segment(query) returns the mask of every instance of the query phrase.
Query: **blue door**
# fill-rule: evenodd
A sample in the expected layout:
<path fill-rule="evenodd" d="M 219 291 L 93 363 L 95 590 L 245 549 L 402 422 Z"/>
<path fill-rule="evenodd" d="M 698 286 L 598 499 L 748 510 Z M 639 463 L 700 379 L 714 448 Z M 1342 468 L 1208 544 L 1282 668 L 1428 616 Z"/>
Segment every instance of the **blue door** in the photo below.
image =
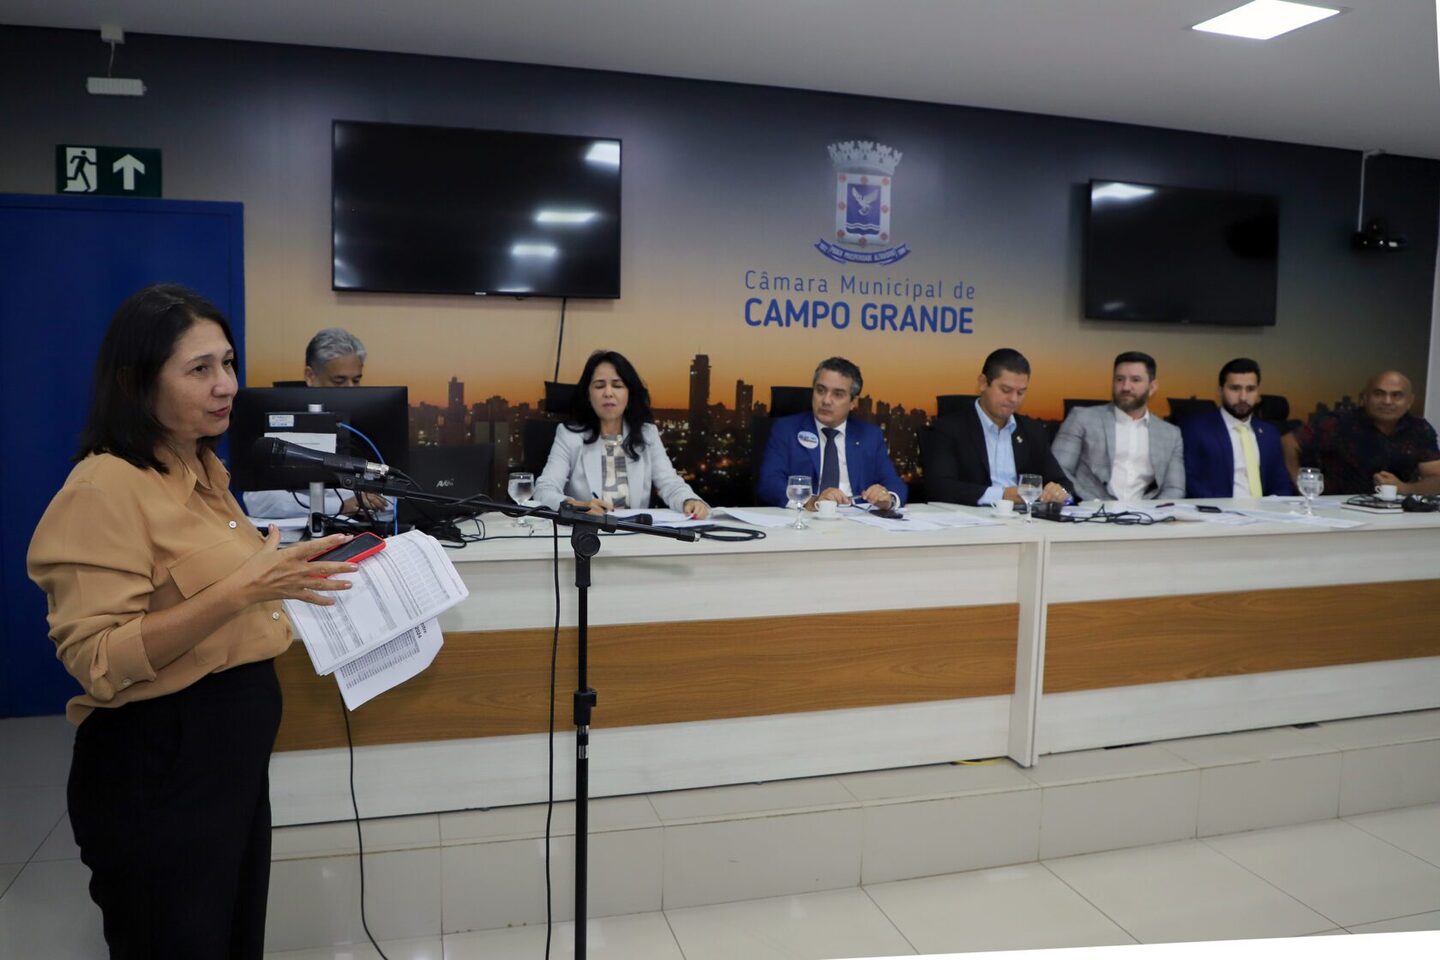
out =
<path fill-rule="evenodd" d="M 89 404 L 93 362 L 111 314 L 126 297 L 151 282 L 177 282 L 193 288 L 214 302 L 231 322 L 242 359 L 244 309 L 242 204 L 230 203 L 0 194 L 0 604 L 0 716 L 58 713 L 80 687 L 61 667 L 47 634 L 45 596 L 26 578 L 25 553 L 36 522 L 68 473 Z"/>

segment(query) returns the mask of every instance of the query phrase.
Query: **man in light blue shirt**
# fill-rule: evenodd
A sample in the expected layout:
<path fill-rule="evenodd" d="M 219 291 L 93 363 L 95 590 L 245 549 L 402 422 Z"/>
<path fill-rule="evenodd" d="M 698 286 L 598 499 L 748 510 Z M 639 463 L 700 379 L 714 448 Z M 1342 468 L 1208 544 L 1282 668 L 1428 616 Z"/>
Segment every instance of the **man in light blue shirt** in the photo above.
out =
<path fill-rule="evenodd" d="M 1038 421 L 1016 414 L 1029 387 L 1030 364 L 1017 350 L 1002 348 L 988 355 L 977 381 L 978 396 L 973 409 L 936 418 L 926 433 L 922 447 L 922 463 L 929 499 L 971 505 L 988 505 L 1003 499 L 1019 503 L 1018 486 L 1019 474 L 1039 474 L 1044 480 L 1041 502 L 1065 502 L 1069 497 L 1069 479 L 1051 454 L 1045 427 Z"/>

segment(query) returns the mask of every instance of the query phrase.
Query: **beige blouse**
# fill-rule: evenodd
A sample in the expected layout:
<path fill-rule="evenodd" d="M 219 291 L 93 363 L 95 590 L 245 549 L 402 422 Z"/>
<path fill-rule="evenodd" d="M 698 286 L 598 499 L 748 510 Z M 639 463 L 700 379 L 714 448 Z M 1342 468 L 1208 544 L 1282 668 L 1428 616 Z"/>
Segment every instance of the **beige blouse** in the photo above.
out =
<path fill-rule="evenodd" d="M 198 477 L 168 451 L 160 457 L 170 472 L 142 469 L 110 454 L 91 455 L 76 465 L 38 524 L 27 555 L 28 575 L 47 593 L 50 633 L 60 659 L 86 692 L 67 704 L 67 717 L 77 725 L 96 708 L 114 707 L 175 692 L 214 672 L 278 656 L 291 642 L 291 628 L 279 600 L 252 605 L 169 664 L 151 664 L 142 641 L 146 613 L 171 608 L 228 575 L 262 547 L 263 542 L 228 490 L 228 473 L 212 452 L 202 456 L 203 477 Z"/>

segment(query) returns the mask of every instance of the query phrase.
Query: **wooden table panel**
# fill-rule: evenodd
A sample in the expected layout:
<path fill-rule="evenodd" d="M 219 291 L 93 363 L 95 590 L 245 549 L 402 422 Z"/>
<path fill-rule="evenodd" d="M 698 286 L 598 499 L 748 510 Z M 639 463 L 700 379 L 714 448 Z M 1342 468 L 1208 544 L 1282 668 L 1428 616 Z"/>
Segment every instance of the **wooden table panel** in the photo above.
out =
<path fill-rule="evenodd" d="M 1052 693 L 1440 655 L 1440 580 L 1390 582 L 1051 604 L 1047 612 L 1044 693 Z"/>
<path fill-rule="evenodd" d="M 599 692 L 594 727 L 619 727 L 1013 694 L 1018 605 L 997 605 L 591 627 L 589 684 Z M 552 630 L 528 629 L 450 634 L 434 664 L 421 675 L 359 709 L 350 717 L 356 744 L 397 743 L 544 732 L 549 721 L 546 709 Z M 276 750 L 317 749 L 345 744 L 340 701 L 332 678 L 315 676 L 305 651 L 297 644 L 276 662 L 285 694 L 285 710 Z M 557 730 L 571 727 L 570 704 L 575 682 L 575 630 L 561 630 L 556 703 Z"/>

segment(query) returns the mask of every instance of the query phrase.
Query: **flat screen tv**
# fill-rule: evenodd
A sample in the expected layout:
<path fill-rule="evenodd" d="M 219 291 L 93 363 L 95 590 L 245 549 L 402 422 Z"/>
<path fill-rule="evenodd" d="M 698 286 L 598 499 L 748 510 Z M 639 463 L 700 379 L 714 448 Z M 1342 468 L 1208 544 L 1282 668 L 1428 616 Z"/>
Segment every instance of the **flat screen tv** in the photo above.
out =
<path fill-rule="evenodd" d="M 1085 318 L 1101 320 L 1254 326 L 1275 325 L 1279 206 L 1275 196 L 1094 179 L 1089 186 L 1089 204 L 1084 250 L 1083 301 Z"/>
<path fill-rule="evenodd" d="M 409 293 L 597 298 L 620 297 L 621 143 L 616 139 L 334 120 L 332 127 L 332 285 L 335 290 Z"/>

